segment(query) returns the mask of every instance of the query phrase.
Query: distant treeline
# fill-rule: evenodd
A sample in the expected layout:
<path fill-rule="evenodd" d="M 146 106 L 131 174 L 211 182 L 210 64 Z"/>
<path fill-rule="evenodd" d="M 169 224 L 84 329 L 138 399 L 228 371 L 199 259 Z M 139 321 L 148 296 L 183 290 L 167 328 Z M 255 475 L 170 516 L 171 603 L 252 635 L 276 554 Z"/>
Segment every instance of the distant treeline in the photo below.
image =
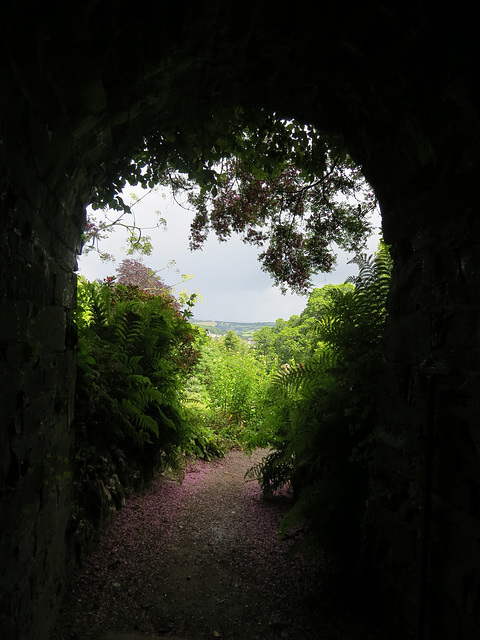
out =
<path fill-rule="evenodd" d="M 228 331 L 232 331 L 243 339 L 252 338 L 254 332 L 258 331 L 263 327 L 267 326 L 271 327 L 275 326 L 275 322 L 238 323 L 234 322 L 208 321 L 197 320 L 195 319 L 190 322 L 194 325 L 201 327 L 213 334 L 221 335 L 225 335 Z"/>

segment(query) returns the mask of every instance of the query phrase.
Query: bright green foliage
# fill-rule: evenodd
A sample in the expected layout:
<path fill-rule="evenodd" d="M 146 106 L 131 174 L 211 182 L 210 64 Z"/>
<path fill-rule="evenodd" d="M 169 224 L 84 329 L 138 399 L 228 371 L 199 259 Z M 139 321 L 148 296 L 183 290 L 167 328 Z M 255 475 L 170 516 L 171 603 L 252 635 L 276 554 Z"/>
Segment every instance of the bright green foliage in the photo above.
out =
<path fill-rule="evenodd" d="M 84 549 L 100 525 L 106 522 L 109 501 L 120 507 L 126 491 L 140 487 L 158 468 L 175 467 L 181 462 L 181 456 L 195 438 L 183 405 L 182 393 L 184 382 L 198 358 L 199 353 L 195 345 L 197 331 L 187 320 L 190 311 L 182 312 L 178 303 L 167 289 L 160 289 L 154 294 L 128 284 L 114 284 L 114 278 L 108 278 L 103 284 L 96 282 L 91 283 L 80 277 L 78 281 L 78 306 L 74 314 L 78 332 L 78 362 L 74 430 L 74 466 L 73 470 L 74 504 L 72 523 L 72 533 L 78 549 Z"/>
<path fill-rule="evenodd" d="M 353 557 L 358 548 L 362 518 L 367 488 L 367 469 L 370 452 L 369 442 L 376 417 L 374 395 L 381 350 L 380 346 L 385 317 L 385 302 L 389 284 L 391 263 L 388 247 L 381 245 L 377 254 L 369 258 L 362 256 L 356 259 L 361 271 L 354 280 L 355 288 L 347 289 L 332 288 L 329 293 L 330 298 L 318 327 L 318 345 L 312 356 L 303 364 L 282 367 L 270 390 L 270 411 L 269 428 L 265 430 L 266 444 L 272 447 L 272 452 L 259 466 L 251 470 L 250 477 L 258 477 L 265 492 L 273 491 L 286 484 L 291 484 L 297 499 L 294 509 L 285 517 L 281 525 L 282 534 L 302 520 L 308 521 L 313 540 L 323 546 Z"/>
<path fill-rule="evenodd" d="M 228 331 L 223 340 L 223 344 L 224 348 L 227 352 L 239 352 L 242 346 L 242 342 L 239 336 L 235 332 L 231 331 Z"/>
<path fill-rule="evenodd" d="M 299 316 L 294 315 L 288 320 L 278 319 L 274 327 L 264 327 L 258 332 L 254 333 L 254 338 L 258 353 L 266 357 L 270 368 L 276 367 L 283 364 L 303 361 L 309 348 L 310 343 L 306 335 L 302 330 Z"/>
<path fill-rule="evenodd" d="M 354 288 L 352 284 L 345 284 L 341 285 L 328 285 L 313 290 L 310 296 L 306 307 L 299 316 L 295 315 L 288 320 L 278 319 L 273 327 L 266 326 L 254 333 L 253 337 L 256 347 L 256 353 L 266 359 L 268 368 L 272 369 L 287 364 L 300 364 L 305 362 L 311 355 L 319 340 L 317 329 L 319 321 L 324 317 L 327 312 L 332 292 L 337 291 L 339 295 Z"/>
<path fill-rule="evenodd" d="M 171 296 L 152 295 L 130 285 L 90 283 L 83 278 L 79 278 L 78 291 L 78 307 L 75 314 L 79 335 L 78 371 L 75 427 L 77 444 L 85 442 L 99 449 L 114 447 L 137 456 L 165 456 L 170 463 L 174 462 L 179 449 L 188 439 L 188 427 L 184 417 L 181 401 L 181 390 L 186 374 L 196 361 L 198 355 L 193 344 L 196 332 L 179 311 Z"/>
<path fill-rule="evenodd" d="M 189 403 L 195 410 L 198 421 L 217 434 L 217 444 L 220 449 L 236 446 L 255 446 L 255 441 L 262 425 L 262 414 L 264 398 L 268 383 L 268 375 L 264 360 L 256 358 L 251 347 L 230 331 L 226 336 L 218 341 L 212 338 L 206 338 L 202 350 L 202 356 L 189 383 L 187 394 Z"/>

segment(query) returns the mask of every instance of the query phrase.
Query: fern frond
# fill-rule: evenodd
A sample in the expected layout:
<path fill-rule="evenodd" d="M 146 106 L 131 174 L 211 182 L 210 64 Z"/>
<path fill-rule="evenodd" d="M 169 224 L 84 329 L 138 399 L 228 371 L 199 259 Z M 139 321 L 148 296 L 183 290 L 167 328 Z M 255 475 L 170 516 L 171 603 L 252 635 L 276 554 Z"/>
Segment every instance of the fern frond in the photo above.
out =
<path fill-rule="evenodd" d="M 272 377 L 272 384 L 276 386 L 286 394 L 298 392 L 301 387 L 309 383 L 309 381 L 316 376 L 315 368 L 308 364 L 302 363 L 297 365 L 285 365 Z"/>
<path fill-rule="evenodd" d="M 136 428 L 146 433 L 152 433 L 158 437 L 159 435 L 159 428 L 156 420 L 150 416 L 142 412 L 137 405 L 128 398 L 123 398 L 121 404 L 122 409 L 126 416 L 133 424 Z M 133 433 L 135 433 L 134 429 Z"/>
<path fill-rule="evenodd" d="M 100 329 L 107 326 L 109 322 L 111 305 L 110 297 L 108 293 L 95 287 L 95 283 L 90 283 L 89 291 L 90 297 L 89 303 L 88 305 L 92 324 L 99 330 Z"/>
<path fill-rule="evenodd" d="M 117 304 L 112 321 L 115 328 L 116 338 L 116 342 L 119 347 L 128 353 L 133 352 L 135 346 L 140 341 L 143 334 L 144 324 L 142 317 L 137 311 L 139 306 L 135 301 L 128 301 Z"/>
<path fill-rule="evenodd" d="M 367 484 L 363 463 L 368 457 L 368 438 L 375 417 L 373 394 L 382 334 L 386 315 L 385 302 L 389 287 L 392 262 L 388 248 L 382 244 L 375 256 L 359 255 L 353 261 L 359 268 L 358 276 L 350 279 L 355 288 L 333 289 L 325 307 L 323 316 L 316 326 L 321 345 L 304 365 L 286 367 L 274 376 L 271 399 L 272 417 L 268 419 L 275 425 L 269 438 L 272 453 L 249 471 L 249 477 L 258 479 L 264 491 L 270 491 L 289 482 L 297 498 L 295 506 L 282 521 L 279 531 L 283 536 L 305 519 L 316 538 L 335 548 L 351 551 L 358 541 Z"/>
<path fill-rule="evenodd" d="M 290 483 L 294 460 L 286 460 L 282 452 L 278 451 L 272 451 L 259 462 L 249 469 L 245 475 L 245 479 L 256 480 L 258 481 L 264 493 L 269 494 Z"/>

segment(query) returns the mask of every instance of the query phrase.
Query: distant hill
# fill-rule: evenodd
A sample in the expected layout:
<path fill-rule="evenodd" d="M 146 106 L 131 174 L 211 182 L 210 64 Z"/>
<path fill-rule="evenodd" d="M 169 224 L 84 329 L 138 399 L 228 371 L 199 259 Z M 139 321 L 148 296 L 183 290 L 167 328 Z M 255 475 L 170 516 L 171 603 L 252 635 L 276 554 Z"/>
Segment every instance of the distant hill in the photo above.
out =
<path fill-rule="evenodd" d="M 213 334 L 221 335 L 225 335 L 228 331 L 232 331 L 244 340 L 252 337 L 253 333 L 265 326 L 275 326 L 275 322 L 240 323 L 233 322 L 207 321 L 194 319 L 190 322 L 194 325 L 201 327 Z"/>

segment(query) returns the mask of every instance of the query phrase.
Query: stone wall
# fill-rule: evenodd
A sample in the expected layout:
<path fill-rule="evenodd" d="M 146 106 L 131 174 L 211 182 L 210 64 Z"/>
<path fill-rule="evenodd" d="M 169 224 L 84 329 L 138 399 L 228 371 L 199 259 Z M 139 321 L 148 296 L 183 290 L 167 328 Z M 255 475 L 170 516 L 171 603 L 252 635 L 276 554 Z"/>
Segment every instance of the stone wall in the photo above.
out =
<path fill-rule="evenodd" d="M 2 21 L 5 52 L 1 67 L 3 84 L 0 156 L 2 168 L 0 186 L 2 232 L 0 238 L 1 263 L 0 350 L 1 401 L 0 470 L 0 636 L 7 639 L 49 638 L 62 591 L 67 581 L 70 560 L 66 539 L 71 507 L 70 455 L 72 440 L 71 425 L 74 409 L 75 367 L 74 351 L 76 335 L 69 311 L 75 306 L 76 277 L 74 272 L 84 218 L 87 187 L 85 163 L 79 161 L 82 150 L 78 131 L 59 106 L 59 93 L 42 64 L 42 53 L 26 19 L 20 24 L 31 37 L 30 41 L 15 29 L 8 34 L 9 20 Z"/>
<path fill-rule="evenodd" d="M 480 627 L 478 588 L 480 545 L 478 446 L 479 407 L 477 354 L 479 346 L 478 270 L 472 265 L 480 251 L 478 239 L 478 211 L 458 209 L 453 220 L 441 221 L 427 233 L 412 233 L 409 244 L 398 247 L 389 302 L 390 311 L 385 338 L 385 361 L 379 381 L 378 406 L 381 418 L 376 431 L 376 457 L 372 468 L 371 494 L 367 508 L 365 574 L 373 580 L 384 599 L 380 607 L 394 637 L 438 639 L 475 637 Z M 388 603 L 402 601 L 401 609 L 392 608 Z"/>
<path fill-rule="evenodd" d="M 1 559 L 0 591 L 1 597 L 0 630 L 4 638 L 48 638 L 61 587 L 65 582 L 67 561 L 65 535 L 70 513 L 70 454 L 75 376 L 74 352 L 75 332 L 69 312 L 75 304 L 75 267 L 83 214 L 74 190 L 75 178 L 65 181 L 65 175 L 71 171 L 57 149 L 45 144 L 51 135 L 46 124 L 39 121 L 19 101 L 14 105 L 20 122 L 13 136 L 2 130 L 2 158 L 9 168 L 1 184 L 2 230 L 0 243 L 2 292 L 0 309 L 1 381 L 0 489 L 2 498 L 0 515 Z M 66 138 L 62 140 L 63 148 L 73 147 Z"/>

